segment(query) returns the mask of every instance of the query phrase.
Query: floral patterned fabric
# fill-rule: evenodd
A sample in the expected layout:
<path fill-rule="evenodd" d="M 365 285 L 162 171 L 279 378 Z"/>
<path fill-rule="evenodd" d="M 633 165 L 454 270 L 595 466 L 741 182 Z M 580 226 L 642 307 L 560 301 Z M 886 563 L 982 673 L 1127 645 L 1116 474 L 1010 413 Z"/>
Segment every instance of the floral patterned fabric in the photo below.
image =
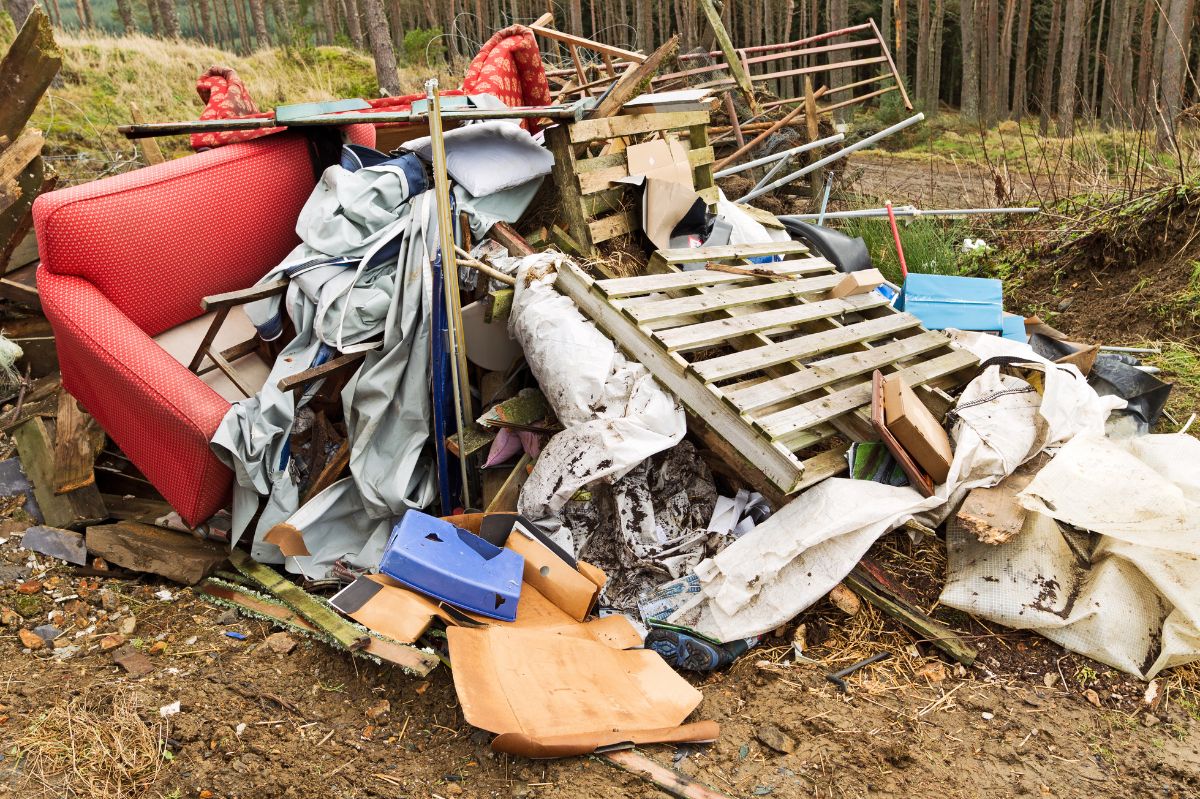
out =
<path fill-rule="evenodd" d="M 198 78 L 196 87 L 201 100 L 207 105 L 201 115 L 200 120 L 254 117 L 271 118 L 271 112 L 260 113 L 247 88 L 233 69 L 213 65 Z M 236 142 L 247 141 L 277 132 L 284 128 L 265 128 L 260 130 L 195 133 L 191 134 L 191 145 L 194 150 L 200 151 Z"/>

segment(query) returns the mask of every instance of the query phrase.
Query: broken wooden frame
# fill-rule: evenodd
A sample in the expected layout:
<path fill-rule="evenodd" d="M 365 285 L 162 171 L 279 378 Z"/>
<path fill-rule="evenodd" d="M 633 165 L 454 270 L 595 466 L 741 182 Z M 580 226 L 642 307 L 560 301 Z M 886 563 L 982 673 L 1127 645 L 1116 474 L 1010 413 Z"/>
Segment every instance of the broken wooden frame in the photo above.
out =
<path fill-rule="evenodd" d="M 738 466 L 746 481 L 774 502 L 847 469 L 840 449 L 829 447 L 834 438 L 875 439 L 869 416 L 872 370 L 899 371 L 910 385 L 943 389 L 963 384 L 975 370 L 977 358 L 953 347 L 943 333 L 923 330 L 915 316 L 895 311 L 877 291 L 831 300 L 828 291 L 843 277 L 827 260 L 811 257 L 803 244 L 785 243 L 657 251 L 646 275 L 596 281 L 573 263 L 562 266 L 556 285 L 625 350 L 683 402 L 693 418 L 693 427 L 706 445 Z M 749 258 L 780 255 L 786 259 L 754 266 L 790 277 L 786 281 L 714 270 L 679 271 L 683 266 L 713 263 L 750 265 Z"/>
<path fill-rule="evenodd" d="M 555 158 L 552 174 L 559 192 L 561 213 L 571 237 L 578 243 L 582 255 L 593 258 L 597 253 L 596 244 L 640 229 L 640 223 L 628 185 L 612 183 L 629 175 L 624 143 L 614 144 L 614 140 L 667 137 L 677 135 L 687 136 L 689 163 L 693 169 L 693 181 L 697 194 L 712 206 L 719 195 L 712 174 L 713 150 L 707 139 L 708 111 L 686 111 L 613 116 L 558 125 L 546 131 L 546 140 Z M 592 142 L 602 143 L 604 152 L 592 157 L 577 157 L 577 151 Z"/>
<path fill-rule="evenodd" d="M 42 96 L 61 67 L 62 53 L 54 38 L 51 22 L 41 7 L 34 6 L 8 51 L 0 62 L 0 85 L 6 86 L 6 98 L 0 105 L 0 296 L 29 305 L 38 306 L 35 277 L 37 257 L 36 243 L 30 232 L 32 203 L 38 195 L 53 188 L 55 176 L 49 173 L 41 156 L 43 140 L 40 132 L 24 129 Z"/>

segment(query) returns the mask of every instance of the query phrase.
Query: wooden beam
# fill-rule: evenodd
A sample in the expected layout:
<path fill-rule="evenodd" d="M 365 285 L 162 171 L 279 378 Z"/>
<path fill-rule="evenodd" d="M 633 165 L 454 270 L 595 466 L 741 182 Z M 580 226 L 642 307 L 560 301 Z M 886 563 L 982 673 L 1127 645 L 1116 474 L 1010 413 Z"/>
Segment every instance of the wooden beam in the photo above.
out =
<path fill-rule="evenodd" d="M 105 434 L 92 417 L 81 409 L 73 396 L 64 390 L 59 393 L 59 401 L 56 427 L 54 484 L 53 488 L 55 495 L 63 495 L 95 483 L 94 464 L 96 457 L 104 446 Z"/>
<path fill-rule="evenodd" d="M 55 493 L 55 472 L 53 440 L 46 422 L 41 417 L 34 417 L 15 428 L 12 433 L 24 471 L 34 487 L 34 492 L 46 525 L 63 528 L 76 528 L 97 522 L 107 518 L 107 511 L 94 483 L 61 495 Z"/>
<path fill-rule="evenodd" d="M 619 113 L 624 104 L 643 92 L 651 79 L 659 70 L 667 59 L 674 57 L 678 52 L 680 38 L 676 34 L 635 67 L 626 70 L 593 110 L 586 116 L 590 119 L 601 119 L 611 117 Z"/>
<path fill-rule="evenodd" d="M 737 52 L 734 48 L 728 32 L 722 22 L 713 0 L 699 0 L 700 7 L 715 35 L 719 47 L 726 60 L 730 72 L 736 84 L 750 106 L 752 114 L 757 112 L 757 105 L 750 79 Z"/>
<path fill-rule="evenodd" d="M 844 583 L 857 595 L 879 609 L 885 614 L 917 633 L 922 641 L 930 643 L 964 666 L 972 666 L 977 655 L 977 651 L 965 643 L 959 635 L 946 625 L 930 617 L 889 590 L 859 565 L 844 579 Z"/>
<path fill-rule="evenodd" d="M 367 351 L 359 351 L 340 355 L 320 365 L 281 379 L 277 384 L 279 389 L 285 391 L 301 390 L 311 381 L 327 377 L 334 373 L 358 363 L 365 357 Z"/>
<path fill-rule="evenodd" d="M 89 552 L 104 558 L 108 563 L 139 572 L 154 574 L 187 585 L 193 585 L 216 570 L 227 558 L 226 546 L 217 542 L 204 540 L 190 534 L 136 521 L 122 521 L 112 524 L 89 526 L 86 531 L 86 544 Z"/>
<path fill-rule="evenodd" d="M 156 138 L 151 137 L 147 137 L 141 146 L 141 149 L 149 165 L 156 165 L 166 162 Z M 141 112 L 140 108 L 136 102 L 130 102 L 130 106 L 131 118 L 136 125 L 142 125 L 146 124 L 145 120 Z"/>
<path fill-rule="evenodd" d="M 17 180 L 34 159 L 40 155 L 44 141 L 41 131 L 34 129 L 26 129 L 16 140 L 0 151 L 0 210 L 6 209 L 20 198 L 22 193 Z"/>
<path fill-rule="evenodd" d="M 0 135 L 14 141 L 30 119 L 37 105 L 61 67 L 62 52 L 55 40 L 51 21 L 40 6 L 35 5 L 27 17 L 19 33 L 0 63 L 0 86 L 5 87 L 5 99 L 0 105 Z"/>
<path fill-rule="evenodd" d="M 612 765 L 655 785 L 668 794 L 679 799 L 730 799 L 727 795 L 716 791 L 702 784 L 683 773 L 663 766 L 634 749 L 626 749 L 604 753 L 601 757 Z"/>

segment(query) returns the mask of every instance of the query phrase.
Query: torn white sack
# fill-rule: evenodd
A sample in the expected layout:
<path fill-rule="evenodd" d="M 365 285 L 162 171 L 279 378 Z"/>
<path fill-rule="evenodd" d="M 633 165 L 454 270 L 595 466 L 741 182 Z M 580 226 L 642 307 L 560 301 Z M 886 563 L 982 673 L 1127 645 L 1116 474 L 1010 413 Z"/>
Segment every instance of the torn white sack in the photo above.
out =
<path fill-rule="evenodd" d="M 1020 535 L 999 546 L 982 544 L 969 535 L 948 535 L 948 580 L 940 600 L 944 604 L 1014 628 L 1035 630 L 1066 648 L 1148 680 L 1163 669 L 1200 659 L 1200 598 L 1193 588 L 1200 580 L 1200 441 L 1185 435 L 1154 435 L 1122 440 L 1080 435 L 1062 448 L 1018 498 L 1031 512 Z M 1093 532 L 1088 533 L 1061 526 L 1058 521 Z"/>
<path fill-rule="evenodd" d="M 947 482 L 937 487 L 934 497 L 923 498 L 910 487 L 894 487 L 868 481 L 831 478 L 808 490 L 714 557 L 696 566 L 706 598 L 672 617 L 672 621 L 724 642 L 744 638 L 774 629 L 818 601 L 850 572 L 876 539 L 914 517 L 931 526 L 939 524 L 971 488 L 993 486 L 1048 445 L 1061 443 L 1081 431 L 1102 431 L 1112 398 L 1099 398 L 1080 375 L 1050 367 L 1045 373 L 1043 393 L 1035 392 L 1027 382 L 991 366 L 967 386 L 959 400 L 951 433 L 956 447 Z M 1045 364 L 1030 351 L 1030 362 Z M 969 345 L 980 343 L 967 335 Z"/>
<path fill-rule="evenodd" d="M 687 429 L 681 404 L 660 386 L 643 365 L 626 359 L 609 339 L 581 314 L 573 302 L 553 288 L 558 265 L 567 259 L 559 253 L 544 253 L 520 258 L 509 328 L 510 335 L 520 343 L 533 375 L 565 429 L 552 437 L 544 448 L 520 494 L 519 511 L 530 518 L 555 517 L 577 490 L 599 479 L 616 480 L 643 460 L 680 442 Z"/>

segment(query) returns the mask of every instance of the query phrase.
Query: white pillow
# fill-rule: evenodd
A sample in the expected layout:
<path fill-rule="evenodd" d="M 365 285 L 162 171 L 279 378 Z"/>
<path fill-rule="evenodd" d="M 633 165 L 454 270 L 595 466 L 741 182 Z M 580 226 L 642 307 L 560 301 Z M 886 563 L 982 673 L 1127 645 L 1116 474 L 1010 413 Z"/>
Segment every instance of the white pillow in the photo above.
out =
<path fill-rule="evenodd" d="M 553 155 L 538 143 L 520 126 L 509 121 L 498 120 L 474 124 L 447 131 L 444 138 L 447 155 L 447 170 L 452 179 L 461 185 L 474 197 L 483 197 L 527 182 L 550 173 L 554 162 Z M 430 136 L 405 143 L 404 147 L 428 162 L 432 160 L 432 149 Z"/>

